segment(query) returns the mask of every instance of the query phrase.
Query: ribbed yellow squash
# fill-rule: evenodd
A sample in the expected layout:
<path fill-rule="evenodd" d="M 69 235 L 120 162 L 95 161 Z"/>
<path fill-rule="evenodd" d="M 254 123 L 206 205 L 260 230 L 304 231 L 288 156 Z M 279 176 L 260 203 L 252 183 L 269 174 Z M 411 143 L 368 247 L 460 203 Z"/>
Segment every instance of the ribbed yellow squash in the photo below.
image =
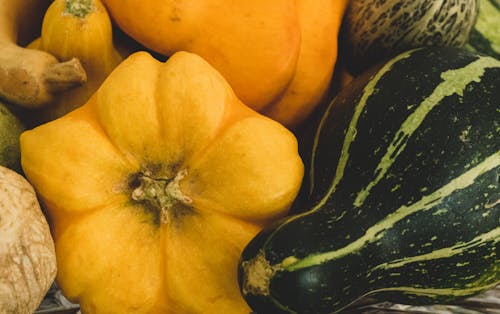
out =
<path fill-rule="evenodd" d="M 57 118 L 86 103 L 90 97 L 102 83 L 107 76 L 123 59 L 113 41 L 113 31 L 111 21 L 106 9 L 100 0 L 55 0 L 45 13 L 41 30 L 41 36 L 27 47 L 48 52 L 62 61 L 78 58 L 86 72 L 87 81 L 82 85 L 58 94 L 54 101 L 37 113 L 40 116 L 36 119 L 40 122 L 46 122 Z"/>
<path fill-rule="evenodd" d="M 112 72 L 88 103 L 61 118 L 25 132 L 21 137 L 22 166 L 29 180 L 35 187 L 48 215 L 55 241 L 58 264 L 57 280 L 65 295 L 74 302 L 79 302 L 84 313 L 215 313 L 248 314 L 250 310 L 239 294 L 237 279 L 237 262 L 244 246 L 265 225 L 284 215 L 298 192 L 303 173 L 303 165 L 297 151 L 297 143 L 293 134 L 280 124 L 251 110 L 238 100 L 222 76 L 199 56 L 185 52 L 177 52 L 165 63 L 158 62 L 144 51 L 130 56 Z"/>

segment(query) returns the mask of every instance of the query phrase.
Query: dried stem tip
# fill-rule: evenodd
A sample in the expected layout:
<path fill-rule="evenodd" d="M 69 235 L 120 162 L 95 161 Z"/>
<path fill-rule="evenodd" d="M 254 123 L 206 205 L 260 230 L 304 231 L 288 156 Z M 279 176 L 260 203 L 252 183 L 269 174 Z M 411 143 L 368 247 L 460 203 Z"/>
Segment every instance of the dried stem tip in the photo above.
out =
<path fill-rule="evenodd" d="M 66 7 L 64 12 L 72 15 L 79 18 L 84 18 L 89 14 L 95 10 L 94 0 L 66 0 Z"/>

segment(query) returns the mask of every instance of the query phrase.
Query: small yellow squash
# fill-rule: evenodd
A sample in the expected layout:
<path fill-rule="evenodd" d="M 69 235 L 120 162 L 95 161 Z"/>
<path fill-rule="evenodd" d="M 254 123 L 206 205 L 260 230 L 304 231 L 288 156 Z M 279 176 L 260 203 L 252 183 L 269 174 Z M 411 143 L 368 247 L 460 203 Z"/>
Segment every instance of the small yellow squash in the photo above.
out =
<path fill-rule="evenodd" d="M 82 85 L 58 94 L 55 100 L 41 110 L 39 120 L 43 122 L 55 119 L 84 104 L 97 89 L 107 76 L 123 59 L 113 43 L 113 33 L 111 21 L 106 9 L 100 0 L 55 0 L 50 6 L 44 15 L 40 37 L 27 47 L 46 51 L 60 60 L 64 61 L 76 58 L 80 61 L 87 75 L 87 81 Z"/>
<path fill-rule="evenodd" d="M 265 225 L 285 215 L 298 191 L 303 176 L 303 166 L 297 150 L 297 142 L 293 134 L 280 124 L 246 107 L 235 95 L 222 76 L 201 57 L 187 52 L 177 52 L 163 64 L 144 52 L 138 52 L 131 55 L 115 69 L 86 104 L 61 118 L 25 132 L 21 137 L 22 167 L 37 191 L 49 215 L 56 246 L 59 270 L 57 280 L 67 298 L 80 304 L 84 313 L 217 313 L 248 314 L 250 310 L 240 295 L 237 280 L 237 263 L 243 247 Z"/>

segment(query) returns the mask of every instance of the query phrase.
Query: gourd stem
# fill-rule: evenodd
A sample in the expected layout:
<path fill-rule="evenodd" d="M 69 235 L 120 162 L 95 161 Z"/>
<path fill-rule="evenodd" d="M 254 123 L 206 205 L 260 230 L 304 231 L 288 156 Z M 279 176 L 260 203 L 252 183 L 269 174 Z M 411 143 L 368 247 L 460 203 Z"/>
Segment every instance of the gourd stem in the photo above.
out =
<path fill-rule="evenodd" d="M 133 190 L 131 197 L 136 201 L 143 201 L 155 207 L 158 211 L 160 215 L 161 221 L 163 223 L 167 222 L 168 211 L 175 205 L 180 203 L 186 205 L 192 204 L 192 200 L 188 197 L 184 195 L 180 189 L 179 183 L 186 175 L 188 171 L 184 170 L 178 173 L 175 177 L 170 179 L 162 178 L 154 178 L 151 173 L 147 171 L 138 174 L 137 178 L 139 182 L 139 186 Z"/>
<path fill-rule="evenodd" d="M 242 262 L 241 266 L 243 271 L 243 276 L 242 291 L 244 295 L 251 295 L 270 296 L 270 281 L 276 272 L 282 270 L 282 266 L 279 264 L 272 266 L 267 260 L 263 251 L 260 251 L 255 257 L 248 261 Z"/>
<path fill-rule="evenodd" d="M 66 0 L 65 13 L 72 15 L 79 18 L 85 18 L 88 14 L 93 12 L 95 9 L 95 5 L 93 0 Z"/>
<path fill-rule="evenodd" d="M 79 86 L 87 81 L 87 76 L 85 71 L 79 60 L 73 57 L 71 60 L 55 64 L 49 67 L 47 71 L 44 75 L 44 82 L 47 88 L 50 92 L 54 93 L 66 90 L 73 87 Z"/>

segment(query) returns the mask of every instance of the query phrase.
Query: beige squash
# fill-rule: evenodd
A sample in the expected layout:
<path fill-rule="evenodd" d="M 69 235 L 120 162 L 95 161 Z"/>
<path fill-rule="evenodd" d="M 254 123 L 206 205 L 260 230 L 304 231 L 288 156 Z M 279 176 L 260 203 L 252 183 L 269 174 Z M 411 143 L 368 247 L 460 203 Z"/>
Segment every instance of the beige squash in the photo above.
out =
<path fill-rule="evenodd" d="M 41 210 L 33 189 L 26 179 L 10 169 L 0 166 L 0 298 L 0 314 L 31 314 L 36 310 L 54 280 L 56 273 L 56 261 L 54 244 L 50 233 L 48 224 Z"/>

